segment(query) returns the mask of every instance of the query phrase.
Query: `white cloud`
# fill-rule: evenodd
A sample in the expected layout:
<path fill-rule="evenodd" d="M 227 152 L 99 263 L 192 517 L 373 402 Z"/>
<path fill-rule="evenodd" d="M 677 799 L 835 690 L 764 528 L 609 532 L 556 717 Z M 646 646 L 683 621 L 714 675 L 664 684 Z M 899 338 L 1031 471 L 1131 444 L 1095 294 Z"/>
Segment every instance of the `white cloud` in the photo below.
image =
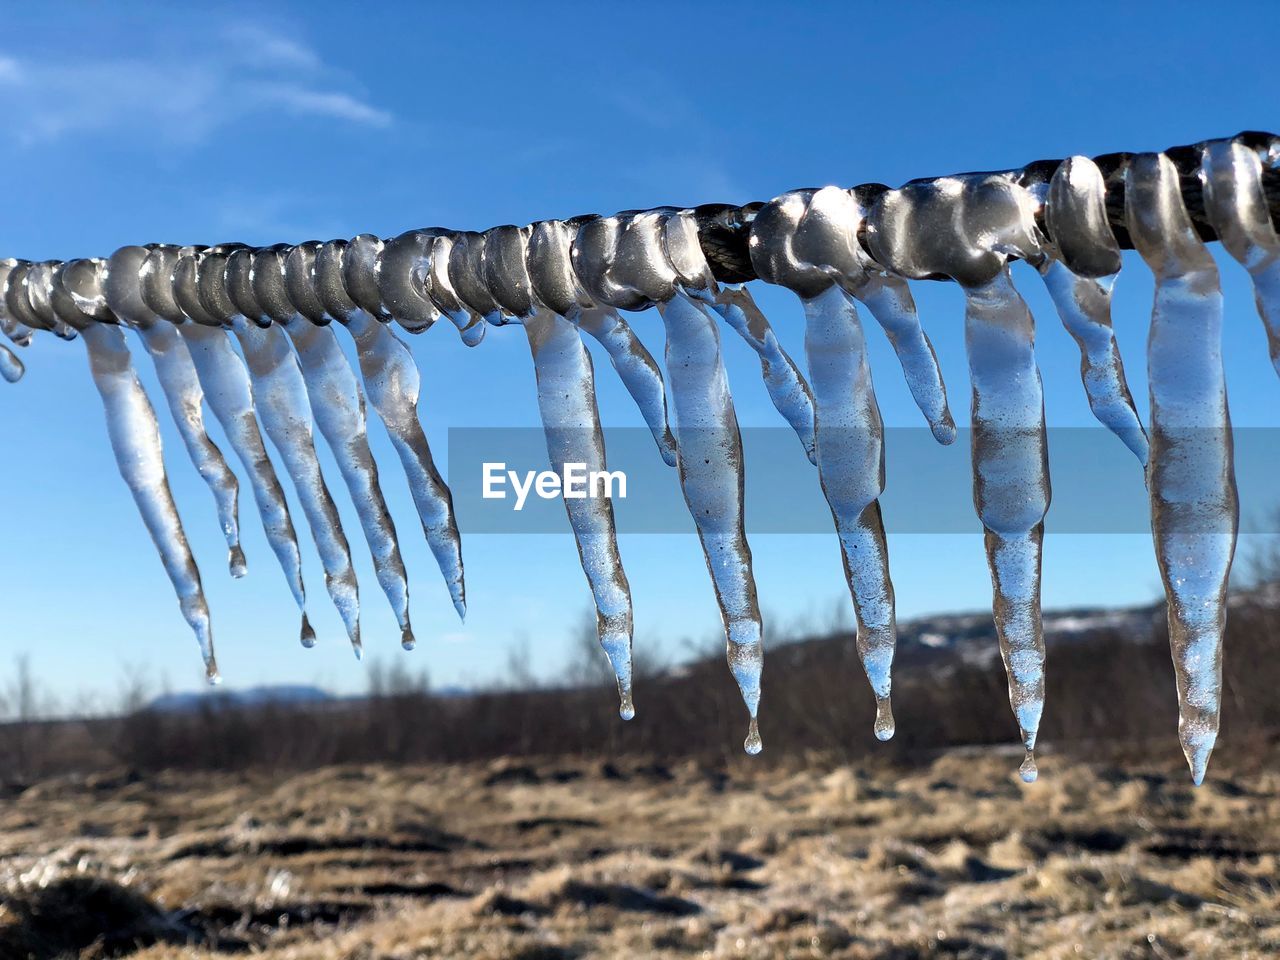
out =
<path fill-rule="evenodd" d="M 95 134 L 138 135 L 151 142 L 194 145 L 248 117 L 261 114 L 328 119 L 357 126 L 385 127 L 394 120 L 390 113 L 368 102 L 357 82 L 347 72 L 327 67 L 317 53 L 292 38 L 274 34 L 254 24 L 237 24 L 195 47 L 151 59 L 129 58 L 24 59 L 0 53 L 0 86 L 21 88 L 21 94 L 7 98 L 0 137 L 10 137 L 25 145 L 44 143 L 75 135 Z"/>
<path fill-rule="evenodd" d="M 366 125 L 384 127 L 391 123 L 393 117 L 387 112 L 373 107 L 348 94 L 340 92 L 324 92 L 286 84 L 275 86 L 264 86 L 258 91 L 264 100 L 277 103 L 288 111 L 301 115 L 326 116 Z"/>

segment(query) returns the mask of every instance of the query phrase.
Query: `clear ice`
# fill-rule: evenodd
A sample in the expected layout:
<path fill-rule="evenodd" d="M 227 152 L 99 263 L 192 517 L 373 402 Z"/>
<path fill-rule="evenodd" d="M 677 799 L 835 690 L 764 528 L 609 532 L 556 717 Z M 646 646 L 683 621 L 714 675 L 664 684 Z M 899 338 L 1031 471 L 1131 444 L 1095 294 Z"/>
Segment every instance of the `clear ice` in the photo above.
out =
<path fill-rule="evenodd" d="M 1265 327 L 1273 367 L 1280 373 L 1280 240 L 1272 220 L 1262 181 L 1263 163 L 1256 151 L 1234 141 L 1215 141 L 1204 146 L 1202 164 L 1206 213 L 1225 249 L 1248 271 L 1254 287 L 1256 307 Z"/>
<path fill-rule="evenodd" d="M 220 525 L 228 545 L 228 565 L 232 577 L 243 577 L 248 570 L 239 540 L 238 498 L 239 484 L 219 448 L 207 435 L 203 417 L 204 394 L 186 343 L 173 325 L 154 316 L 149 322 L 135 323 L 133 327 L 151 359 L 171 414 L 193 465 L 212 493 Z"/>
<path fill-rule="evenodd" d="M 1094 417 L 1119 437 L 1146 468 L 1149 440 L 1137 414 L 1125 375 L 1111 320 L 1112 287 L 1121 265 L 1120 250 L 1106 218 L 1104 177 L 1094 161 L 1079 155 L 1063 161 L 1053 175 L 1045 198 L 1045 216 L 1058 240 L 1087 275 L 1077 272 L 1062 261 L 1060 251 L 1048 250 L 1036 264 L 1064 327 L 1077 343 L 1081 356 L 1081 379 Z"/>
<path fill-rule="evenodd" d="M 409 650 L 416 644 L 410 620 L 407 577 L 397 541 L 395 529 L 379 485 L 377 467 L 368 444 L 363 393 L 332 329 L 297 316 L 284 325 L 297 352 L 315 420 L 332 451 L 349 490 L 373 557 L 376 575 L 399 623 L 402 646 Z"/>
<path fill-rule="evenodd" d="M 762 375 L 769 396 L 775 408 L 787 421 L 800 439 L 807 458 L 816 465 L 816 442 L 814 434 L 814 402 L 810 386 L 779 342 L 769 322 L 745 286 L 739 284 L 721 286 L 714 300 L 714 308 L 759 356 Z"/>
<path fill-rule="evenodd" d="M 4 303 L 4 298 L 0 295 L 0 333 L 16 345 L 24 348 L 30 344 L 32 337 L 32 330 L 15 317 L 11 316 Z M 4 290 L 10 275 L 20 262 L 12 258 L 0 259 L 0 293 Z"/>
<path fill-rule="evenodd" d="M 238 508 L 239 483 L 219 448 L 207 435 L 203 415 L 204 395 L 189 350 L 173 324 L 159 317 L 142 299 L 138 272 L 150 255 L 144 247 L 122 247 L 106 261 L 101 277 L 105 303 L 119 321 L 137 334 L 150 358 L 172 417 L 192 463 L 212 494 L 220 526 L 228 545 L 228 566 L 232 577 L 243 577 L 248 570 L 240 543 Z"/>
<path fill-rule="evenodd" d="M 901 365 L 907 385 L 917 406 L 925 417 L 936 440 L 943 444 L 951 444 L 956 438 L 956 428 L 948 403 L 944 385 L 933 347 L 922 327 L 914 300 L 906 283 L 881 271 L 868 270 L 859 283 L 851 286 L 850 293 L 865 306 L 884 331 Z"/>
<path fill-rule="evenodd" d="M 765 205 L 650 210 L 461 233 L 437 228 L 288 248 L 122 247 L 108 263 L 0 260 L 0 335 L 24 348 L 37 330 L 84 341 L 106 412 L 113 451 L 216 680 L 208 609 L 167 481 L 154 411 L 133 370 L 122 324 L 135 330 L 147 350 L 188 454 L 213 494 L 233 575 L 243 575 L 235 476 L 206 432 L 202 404 L 208 403 L 249 475 L 268 538 L 302 612 L 302 640 L 312 642 L 294 525 L 259 430 L 258 417 L 295 483 L 324 565 L 328 589 L 359 652 L 359 600 L 349 547 L 317 460 L 312 418 L 336 456 L 407 647 L 413 645 L 406 572 L 369 448 L 362 385 L 327 321 L 337 319 L 354 339 L 364 386 L 393 439 L 429 542 L 460 616 L 466 611 L 462 559 L 451 496 L 433 461 L 417 410 L 422 379 L 410 351 L 386 321 L 418 334 L 446 315 L 472 347 L 490 327 L 520 321 L 530 345 L 550 461 L 604 472 L 606 459 L 585 333 L 601 343 L 669 465 L 673 462 L 706 559 L 724 624 L 729 665 L 751 716 L 745 750 L 758 753 L 763 628 L 745 530 L 742 442 L 721 356 L 720 320 L 756 350 L 769 396 L 815 463 L 833 517 L 858 622 L 857 648 L 877 701 L 876 736 L 894 735 L 890 696 L 896 625 L 880 499 L 885 487 L 884 435 L 856 301 L 868 308 L 895 351 L 912 396 L 939 442 L 956 434 L 936 356 L 923 328 L 907 281 L 949 278 L 963 289 L 971 397 L 973 492 L 992 578 L 994 622 L 1026 755 L 1018 773 L 1031 782 L 1045 689 L 1040 589 L 1044 523 L 1050 499 L 1043 391 L 1034 352 L 1035 322 L 1011 281 L 1010 259 L 1035 265 L 1079 354 L 1081 380 L 1093 414 L 1145 465 L 1155 550 L 1164 586 L 1179 704 L 1179 736 L 1195 783 L 1203 780 L 1218 731 L 1226 592 L 1239 524 L 1222 353 L 1223 306 L 1217 268 L 1202 239 L 1211 230 L 1251 277 L 1273 364 L 1280 374 L 1280 243 L 1267 190 L 1280 164 L 1280 138 L 1243 134 L 1167 152 L 1034 163 L 1020 170 L 914 180 L 895 190 L 879 185 L 792 191 Z M 632 605 L 609 499 L 589 496 L 564 501 L 596 606 L 599 639 L 617 676 L 622 717 L 632 717 Z M 1147 353 L 1151 419 L 1148 437 L 1129 391 L 1112 324 L 1111 294 L 1126 234 L 1157 278 Z M 706 257 L 715 248 L 722 277 L 745 277 L 744 251 L 761 280 L 791 288 L 804 307 L 807 382 L 742 284 L 720 285 Z M 665 327 L 666 378 L 621 313 L 657 305 Z M 24 366 L 7 344 L 0 344 L 0 377 L 17 381 Z M 1122 178 L 1125 230 L 1115 228 Z"/>
<path fill-rule="evenodd" d="M 1027 783 L 1038 776 L 1033 753 L 1044 703 L 1045 651 L 1041 625 L 1040 586 L 1044 518 L 1050 502 L 1046 432 L 1041 380 L 1034 354 L 1034 321 L 1026 305 L 1013 286 L 1007 266 L 989 283 L 966 288 L 965 336 L 972 388 L 971 427 L 975 506 L 984 528 L 984 538 L 993 586 L 993 610 L 1000 649 L 1008 677 L 1009 696 L 1027 755 L 1019 773 Z"/>
<path fill-rule="evenodd" d="M 604 442 L 597 409 L 592 362 L 575 325 L 560 315 L 541 307 L 523 321 L 536 372 L 538 403 L 546 437 L 551 467 L 559 473 L 566 462 L 585 464 L 588 475 L 606 469 Z M 632 643 L 633 619 L 630 589 L 618 552 L 612 504 L 608 497 L 563 498 L 596 607 L 598 637 L 614 671 L 620 698 L 620 715 L 626 720 L 635 716 L 632 688 Z"/>
<path fill-rule="evenodd" d="M 581 329 L 604 347 L 614 369 L 635 402 L 654 438 L 664 462 L 675 467 L 677 460 L 675 439 L 669 427 L 664 385 L 661 373 L 652 356 L 625 320 L 613 308 L 591 306 L 574 313 L 573 319 Z"/>
<path fill-rule="evenodd" d="M 753 755 L 763 749 L 757 723 L 763 661 L 763 628 L 752 567 L 751 552 L 745 536 L 743 509 L 743 462 L 741 438 L 721 354 L 720 339 L 713 313 L 681 292 L 658 306 L 665 324 L 667 379 L 678 452 L 678 469 L 682 490 L 699 535 L 724 622 L 728 663 L 751 717 L 744 749 Z"/>
<path fill-rule="evenodd" d="M 305 646 L 313 644 L 315 635 L 306 612 L 306 599 L 301 570 L 301 560 L 295 531 L 283 491 L 265 448 L 256 417 L 250 381 L 243 362 L 233 348 L 226 332 L 219 328 L 187 323 L 176 327 L 188 347 L 207 401 L 233 449 L 247 471 L 268 541 L 279 562 L 302 616 L 300 639 Z"/>
<path fill-rule="evenodd" d="M 131 357 L 122 330 L 110 323 L 90 322 L 80 333 L 87 349 L 92 376 L 103 402 L 110 440 L 120 472 L 132 494 L 176 592 L 182 614 L 194 632 L 201 651 L 209 681 L 217 683 L 219 676 L 214 651 L 210 617 L 200 577 L 168 485 L 155 413 L 133 369 Z"/>
<path fill-rule="evenodd" d="M 879 500 L 885 486 L 883 424 L 874 391 L 862 325 L 849 290 L 864 292 L 872 282 L 864 267 L 865 256 L 852 249 L 860 215 L 844 191 L 794 191 L 765 206 L 756 216 L 750 242 L 752 260 L 762 278 L 791 288 L 802 300 L 806 321 L 805 348 L 815 406 L 816 459 L 820 481 L 838 535 L 845 575 L 857 619 L 856 647 L 877 703 L 874 731 L 880 741 L 892 738 L 895 728 L 890 699 L 892 665 L 896 649 L 895 597 L 888 569 L 888 553 Z M 949 415 L 939 379 L 940 411 Z"/>
<path fill-rule="evenodd" d="M 355 341 L 362 377 L 370 400 L 385 425 L 402 463 L 427 542 L 436 559 L 459 617 L 466 618 L 465 584 L 460 537 L 454 514 L 451 493 L 435 466 L 417 410 L 421 387 L 421 375 L 409 349 L 389 328 L 357 308 L 340 318 Z"/>
<path fill-rule="evenodd" d="M 1180 193 L 1178 170 L 1165 154 L 1143 154 L 1132 157 L 1125 173 L 1126 219 L 1135 247 L 1156 276 L 1156 289 L 1148 342 L 1148 372 L 1151 412 L 1151 456 L 1148 482 L 1156 554 L 1166 592 L 1169 633 L 1179 699 L 1179 737 L 1196 785 L 1202 782 L 1217 737 L 1221 702 L 1221 656 L 1226 614 L 1225 594 L 1238 530 L 1238 505 L 1232 455 L 1232 440 L 1221 351 L 1223 311 L 1218 272 L 1214 260 L 1194 230 Z"/>
<path fill-rule="evenodd" d="M 879 500 L 885 484 L 883 425 L 874 392 L 862 326 L 853 302 L 841 288 L 832 284 L 825 291 L 803 299 L 806 322 L 805 349 L 817 412 L 817 462 L 822 489 L 830 507 L 839 538 L 845 574 L 857 618 L 856 648 L 878 704 L 874 732 L 880 741 L 892 738 L 895 728 L 891 707 L 891 671 L 896 648 L 895 596 L 889 574 L 887 545 Z"/>
<path fill-rule="evenodd" d="M 936 440 L 947 445 L 954 441 L 956 432 L 935 352 L 921 325 L 915 302 L 905 281 L 890 274 L 868 256 L 857 237 L 866 217 L 866 210 L 851 191 L 829 186 L 812 192 L 798 191 L 789 195 L 793 217 L 803 203 L 803 211 L 795 225 L 788 249 L 796 262 L 807 263 L 832 277 L 856 300 L 864 304 L 885 333 L 897 357 L 913 399 L 927 421 Z"/>
<path fill-rule="evenodd" d="M 326 587 L 358 657 L 362 651 L 359 590 L 348 543 L 336 507 L 323 476 L 314 445 L 311 413 L 306 386 L 287 335 L 277 326 L 262 328 L 238 316 L 231 327 L 246 361 L 262 425 L 280 457 L 296 491 L 324 569 Z"/>
<path fill-rule="evenodd" d="M 15 383 L 21 379 L 25 371 L 24 363 L 6 346 L 0 343 L 0 377 L 11 383 Z"/>

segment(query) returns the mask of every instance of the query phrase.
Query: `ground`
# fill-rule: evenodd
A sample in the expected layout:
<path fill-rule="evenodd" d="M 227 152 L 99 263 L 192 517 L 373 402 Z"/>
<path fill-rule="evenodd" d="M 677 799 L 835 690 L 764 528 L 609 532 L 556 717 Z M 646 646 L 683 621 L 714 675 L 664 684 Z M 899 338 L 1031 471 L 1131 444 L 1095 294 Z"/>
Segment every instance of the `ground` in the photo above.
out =
<path fill-rule="evenodd" d="M 917 957 L 1272 957 L 1280 953 L 1280 774 L 1217 774 L 1196 790 L 1182 771 L 1096 766 L 1046 756 L 1039 784 L 1023 785 L 1016 779 L 1017 756 L 963 750 L 913 764 L 871 769 L 795 763 L 792 768 L 552 761 L 421 767 L 341 767 L 300 774 L 118 774 L 54 779 L 15 789 L 0 807 L 0 957 L 210 958 L 245 952 L 270 960 L 635 956 L 912 958 Z"/>

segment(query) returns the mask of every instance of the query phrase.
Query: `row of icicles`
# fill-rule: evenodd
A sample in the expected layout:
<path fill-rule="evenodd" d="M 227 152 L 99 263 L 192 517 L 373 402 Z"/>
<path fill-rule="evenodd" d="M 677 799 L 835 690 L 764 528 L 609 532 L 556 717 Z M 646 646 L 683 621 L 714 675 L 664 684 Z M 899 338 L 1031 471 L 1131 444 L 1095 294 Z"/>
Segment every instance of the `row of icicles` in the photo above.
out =
<path fill-rule="evenodd" d="M 1062 321 L 1080 347 L 1082 380 L 1093 412 L 1135 454 L 1146 470 L 1156 550 L 1165 587 L 1180 709 L 1180 738 L 1195 780 L 1201 782 L 1218 730 L 1226 582 L 1234 548 L 1238 514 L 1220 347 L 1222 307 L 1217 270 L 1184 205 L 1177 167 L 1166 154 L 1140 154 L 1123 163 L 1124 218 L 1131 241 L 1157 278 L 1149 342 L 1150 435 L 1135 412 L 1111 326 L 1109 293 L 1122 258 L 1107 217 L 1105 176 L 1084 156 L 1016 171 L 915 181 L 900 189 L 831 187 L 787 193 L 759 209 L 750 225 L 750 256 L 760 278 L 792 289 L 803 303 L 808 378 L 783 348 L 746 287 L 715 281 L 690 211 L 670 209 L 470 232 L 422 229 L 385 241 L 370 236 L 290 247 L 125 247 L 106 260 L 0 263 L 0 330 L 21 347 L 37 329 L 84 342 L 116 457 L 202 650 L 210 680 L 218 679 L 208 607 L 165 473 L 155 412 L 135 373 L 125 331 L 135 332 L 150 358 L 187 452 L 212 493 L 236 578 L 247 570 L 239 543 L 236 476 L 204 429 L 203 410 L 211 410 L 247 477 L 270 543 L 301 612 L 301 642 L 313 644 L 294 522 L 264 442 L 264 432 L 293 485 L 323 564 L 326 588 L 360 653 L 359 595 L 349 545 L 316 455 L 313 424 L 334 454 L 407 648 L 414 645 L 404 564 L 366 435 L 365 396 L 389 431 L 431 548 L 461 617 L 466 603 L 460 540 L 450 493 L 434 464 L 418 414 L 420 372 L 388 320 L 417 335 L 445 316 L 474 347 L 490 325 L 522 324 L 531 350 L 550 461 L 606 468 L 592 364 L 581 334 L 599 342 L 646 420 L 664 460 L 675 467 L 704 551 L 726 630 L 728 662 L 751 716 L 746 751 L 758 753 L 763 629 L 743 523 L 743 447 L 721 356 L 720 326 L 723 321 L 757 351 L 768 394 L 815 465 L 833 516 L 857 619 L 857 649 L 877 700 L 876 737 L 892 737 L 891 670 L 896 641 L 895 607 L 879 498 L 885 486 L 883 434 L 857 303 L 884 328 L 912 394 L 939 443 L 956 438 L 938 365 L 905 280 L 946 277 L 960 283 L 966 297 L 965 334 L 971 379 L 974 495 L 991 568 L 996 626 L 1026 758 L 1019 772 L 1030 782 L 1044 693 L 1044 652 L 1039 603 L 1042 538 L 1050 497 L 1042 390 L 1033 350 L 1035 322 L 1011 281 L 1008 260 L 1022 258 L 1038 268 Z M 1252 274 L 1275 361 L 1280 365 L 1280 242 L 1269 215 L 1261 177 L 1277 157 L 1237 138 L 1198 147 L 1206 216 L 1226 248 Z M 596 607 L 599 638 L 617 676 L 623 718 L 633 717 L 631 679 L 632 603 L 608 498 L 564 500 Z M 666 377 L 620 313 L 654 307 L 664 321 Z M 16 381 L 24 368 L 12 351 L 0 345 L 0 373 Z M 355 340 L 360 378 L 350 367 L 335 332 L 340 326 Z"/>

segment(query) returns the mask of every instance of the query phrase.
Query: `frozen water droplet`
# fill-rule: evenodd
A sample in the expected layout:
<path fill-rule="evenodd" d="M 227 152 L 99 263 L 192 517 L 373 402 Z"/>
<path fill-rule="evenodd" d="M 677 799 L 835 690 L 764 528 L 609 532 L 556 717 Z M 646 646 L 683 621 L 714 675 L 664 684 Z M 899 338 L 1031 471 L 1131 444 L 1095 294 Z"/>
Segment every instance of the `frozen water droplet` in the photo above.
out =
<path fill-rule="evenodd" d="M 749 755 L 757 755 L 761 753 L 763 749 L 762 739 L 759 730 L 757 717 L 751 717 L 749 724 L 749 729 L 748 734 L 744 742 L 744 750 Z"/>
<path fill-rule="evenodd" d="M 0 377 L 10 383 L 17 383 L 24 376 L 25 368 L 21 360 L 4 345 L 0 345 Z"/>
<path fill-rule="evenodd" d="M 896 729 L 895 720 L 892 711 L 891 700 L 887 697 L 877 699 L 876 716 L 874 726 L 875 737 L 882 742 L 890 740 L 894 736 Z"/>
<path fill-rule="evenodd" d="M 1019 768 L 1019 777 L 1026 783 L 1034 783 L 1038 778 L 1038 769 L 1033 750 L 1027 749 L 1024 760 Z"/>

